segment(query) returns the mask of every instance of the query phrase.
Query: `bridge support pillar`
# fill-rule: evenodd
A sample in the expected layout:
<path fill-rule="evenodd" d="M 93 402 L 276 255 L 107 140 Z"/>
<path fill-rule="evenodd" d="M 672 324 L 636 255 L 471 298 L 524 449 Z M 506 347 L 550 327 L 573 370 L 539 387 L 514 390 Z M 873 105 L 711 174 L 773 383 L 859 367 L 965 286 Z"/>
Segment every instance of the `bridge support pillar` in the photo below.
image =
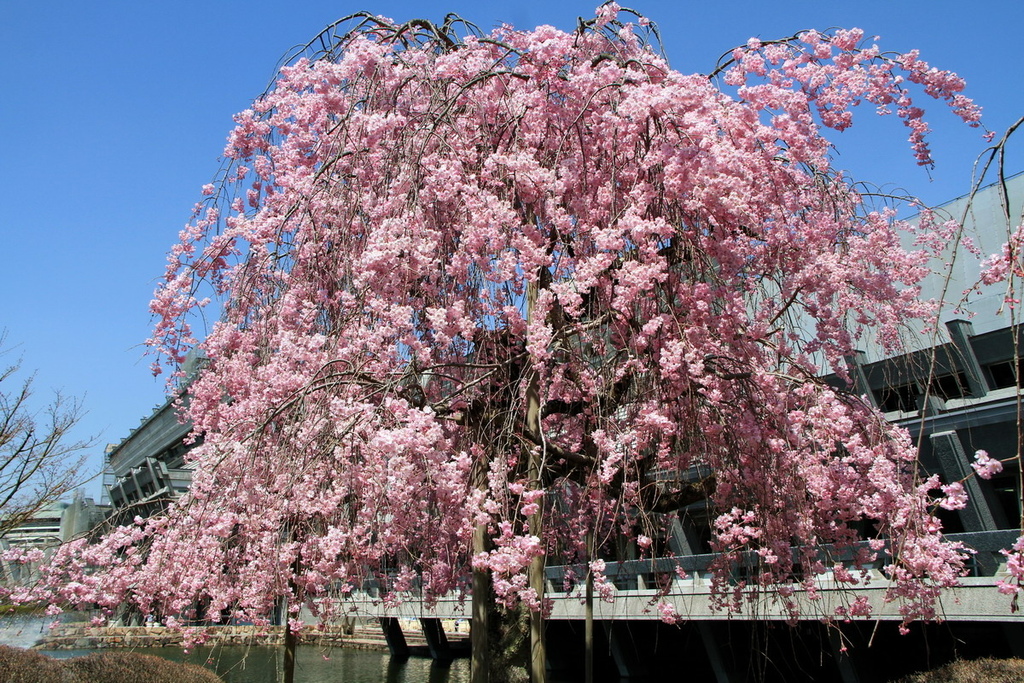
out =
<path fill-rule="evenodd" d="M 620 622 L 602 621 L 608 639 L 610 652 L 621 678 L 631 679 L 649 678 L 653 673 L 651 668 L 654 652 L 654 645 L 657 641 L 653 634 L 647 632 L 657 627 L 657 622 Z"/>
<path fill-rule="evenodd" d="M 1024 658 L 1024 625 L 1015 623 L 1008 623 L 1003 625 L 1003 631 L 1009 645 L 1011 653 L 1017 658 Z"/>
<path fill-rule="evenodd" d="M 424 636 L 426 640 L 431 657 L 436 662 L 450 663 L 453 658 L 447 637 L 443 629 L 441 620 L 437 618 L 421 618 L 420 622 Z"/>
<path fill-rule="evenodd" d="M 971 459 L 967 455 L 956 431 L 946 431 L 929 435 L 930 441 L 940 467 L 947 482 L 963 481 L 969 498 L 968 505 L 959 512 L 964 528 L 967 532 L 996 530 L 1008 526 L 1002 511 L 989 486 L 985 486 L 974 476 L 969 464 Z M 995 563 L 987 552 L 976 556 L 983 575 L 991 575 L 995 570 Z"/>
<path fill-rule="evenodd" d="M 843 640 L 843 636 L 838 627 L 829 627 L 828 632 L 831 649 L 842 683 L 861 683 L 861 679 L 848 651 Z"/>
<path fill-rule="evenodd" d="M 379 619 L 391 656 L 395 658 L 407 659 L 410 655 L 410 651 L 400 624 L 397 618 L 393 617 L 382 617 Z"/>
<path fill-rule="evenodd" d="M 719 641 L 714 635 L 712 624 L 705 621 L 695 622 L 711 667 L 714 674 L 716 683 L 733 683 L 734 677 L 731 672 L 731 667 L 726 662 L 722 655 L 719 645 Z"/>

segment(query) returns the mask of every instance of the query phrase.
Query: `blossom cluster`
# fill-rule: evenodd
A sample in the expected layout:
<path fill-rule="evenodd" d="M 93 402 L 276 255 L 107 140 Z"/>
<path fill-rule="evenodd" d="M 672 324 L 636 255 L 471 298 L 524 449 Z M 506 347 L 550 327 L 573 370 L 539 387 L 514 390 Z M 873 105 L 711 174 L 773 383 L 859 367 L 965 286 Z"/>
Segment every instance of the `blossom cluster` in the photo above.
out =
<path fill-rule="evenodd" d="M 814 110 L 823 125 L 840 131 L 849 127 L 853 119 L 852 108 L 862 100 L 874 104 L 880 114 L 889 114 L 894 106 L 896 113 L 910 131 L 909 142 L 920 165 L 933 165 L 933 159 L 926 139 L 930 129 L 924 118 L 924 109 L 916 105 L 906 82 L 918 84 L 928 96 L 946 101 L 956 115 L 971 126 L 980 126 L 981 108 L 962 94 L 966 82 L 954 73 L 932 67 L 914 50 L 893 58 L 883 54 L 876 44 L 864 45 L 863 30 L 851 29 L 824 34 L 814 30 L 801 33 L 793 40 L 766 43 L 753 39 L 732 52 L 733 64 L 727 70 L 725 80 L 729 85 L 740 86 L 740 93 L 755 109 L 773 111 L 773 126 L 787 128 L 798 126 L 802 131 L 812 125 L 810 114 Z"/>
<path fill-rule="evenodd" d="M 978 450 L 975 454 L 975 461 L 972 466 L 978 476 L 984 479 L 989 479 L 993 476 L 1002 472 L 1003 468 L 1002 462 L 993 458 L 984 450 Z"/>

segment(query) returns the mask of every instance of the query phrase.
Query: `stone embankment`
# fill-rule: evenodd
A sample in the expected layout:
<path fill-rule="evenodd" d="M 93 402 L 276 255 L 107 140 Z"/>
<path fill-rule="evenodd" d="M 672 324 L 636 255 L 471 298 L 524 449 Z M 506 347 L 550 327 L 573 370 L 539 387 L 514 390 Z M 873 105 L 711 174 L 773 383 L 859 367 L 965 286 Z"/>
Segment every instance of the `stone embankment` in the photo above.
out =
<path fill-rule="evenodd" d="M 165 647 L 183 647 L 184 637 L 180 631 L 158 626 L 95 626 L 80 622 L 55 625 L 34 647 L 38 649 L 50 650 Z M 366 623 L 345 627 L 311 628 L 299 639 L 302 644 L 383 651 L 388 649 L 381 627 L 374 619 Z M 282 645 L 282 627 L 258 628 L 251 626 L 211 626 L 196 630 L 207 636 L 204 645 L 229 646 Z M 418 623 L 412 620 L 402 626 L 409 647 L 427 646 Z M 465 638 L 467 634 L 459 633 L 453 629 L 447 633 L 450 640 L 457 641 Z"/>

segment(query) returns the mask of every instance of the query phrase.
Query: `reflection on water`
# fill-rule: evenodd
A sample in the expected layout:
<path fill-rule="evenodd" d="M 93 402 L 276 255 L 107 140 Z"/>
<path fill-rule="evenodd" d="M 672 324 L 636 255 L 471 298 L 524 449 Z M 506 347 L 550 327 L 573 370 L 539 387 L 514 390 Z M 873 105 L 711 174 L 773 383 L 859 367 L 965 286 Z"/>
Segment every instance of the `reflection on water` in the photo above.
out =
<path fill-rule="evenodd" d="M 30 647 L 45 636 L 48 632 L 48 625 L 53 622 L 53 617 L 42 617 L 34 615 L 5 615 L 0 620 L 0 645 L 5 645 L 24 648 Z"/>

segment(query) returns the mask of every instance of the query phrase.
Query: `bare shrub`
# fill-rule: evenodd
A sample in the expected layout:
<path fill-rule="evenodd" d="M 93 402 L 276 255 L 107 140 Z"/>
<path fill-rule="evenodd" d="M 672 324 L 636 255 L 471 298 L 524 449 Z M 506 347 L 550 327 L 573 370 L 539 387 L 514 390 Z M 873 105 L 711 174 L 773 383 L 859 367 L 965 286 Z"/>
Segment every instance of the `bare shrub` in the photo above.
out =
<path fill-rule="evenodd" d="M 218 683 L 222 680 L 213 672 L 195 664 L 173 662 L 158 656 L 132 652 L 110 651 L 64 660 L 64 668 L 78 676 L 72 680 L 94 683 Z"/>
<path fill-rule="evenodd" d="M 996 659 L 984 658 L 976 660 L 959 660 L 932 671 L 915 673 L 899 679 L 892 683 L 1017 683 L 1024 680 L 1024 659 Z"/>
<path fill-rule="evenodd" d="M 63 668 L 60 661 L 52 659 L 33 650 L 4 646 L 0 646 L 0 681 L 7 683 L 76 683 L 79 679 L 72 673 Z"/>
<path fill-rule="evenodd" d="M 198 665 L 174 662 L 158 656 L 127 651 L 110 651 L 62 660 L 54 659 L 33 650 L 4 646 L 0 646 L 0 680 L 4 683 L 220 683 L 221 679 L 213 672 Z"/>

